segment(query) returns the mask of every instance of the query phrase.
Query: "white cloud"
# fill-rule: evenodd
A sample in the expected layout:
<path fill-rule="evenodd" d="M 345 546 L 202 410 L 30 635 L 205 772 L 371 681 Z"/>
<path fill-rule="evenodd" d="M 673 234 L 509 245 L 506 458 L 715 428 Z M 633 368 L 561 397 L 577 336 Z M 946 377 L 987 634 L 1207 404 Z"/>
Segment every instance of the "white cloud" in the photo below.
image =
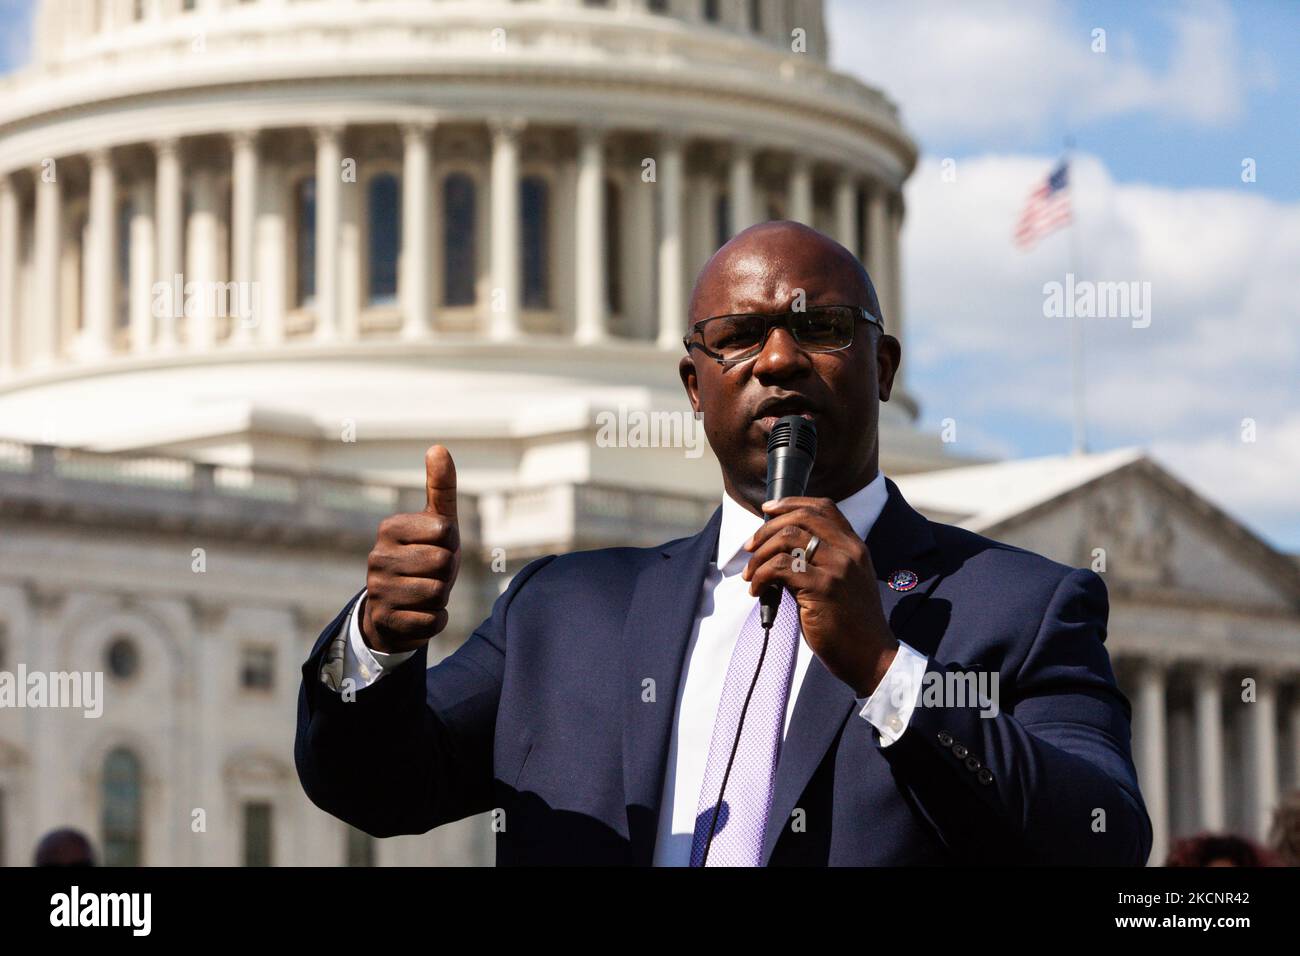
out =
<path fill-rule="evenodd" d="M 1234 435 L 1209 437 L 1196 440 L 1161 442 L 1152 447 L 1152 454 L 1178 476 L 1211 500 L 1222 505 L 1266 536 L 1289 524 L 1292 535 L 1300 530 L 1300 506 L 1296 490 L 1300 466 L 1300 414 L 1294 413 L 1275 422 L 1259 422 L 1254 442 L 1243 442 L 1241 430 Z"/>
<path fill-rule="evenodd" d="M 994 137 L 1042 131 L 1056 117 L 1075 122 L 1132 114 L 1145 114 L 1209 125 L 1226 124 L 1238 116 L 1248 89 L 1271 82 L 1271 66 L 1241 54 L 1233 13 L 1221 2 L 1192 3 L 1167 12 L 1168 56 L 1154 48 L 1165 36 L 1138 38 L 1089 13 L 1087 8 L 1051 0 L 981 0 L 959 4 L 934 0 L 881 0 L 869 3 L 835 0 L 828 6 L 831 53 L 835 65 L 884 90 L 902 106 L 906 123 L 924 138 L 958 135 Z M 1106 52 L 1092 51 L 1095 28 L 1106 29 Z"/>
<path fill-rule="evenodd" d="M 1043 283 L 1063 280 L 1068 268 L 1081 279 L 1150 283 L 1151 324 L 1138 329 L 1125 317 L 1085 320 L 1088 425 L 1097 447 L 1137 444 L 1159 449 L 1170 462 L 1206 475 L 1213 497 L 1234 512 L 1279 526 L 1300 518 L 1294 487 L 1300 468 L 1300 302 L 1294 296 L 1296 265 L 1300 260 L 1300 206 L 1253 195 L 1247 185 L 1235 190 L 1186 190 L 1116 183 L 1096 157 L 1078 156 L 1072 173 L 1077 236 L 1064 229 L 1024 255 L 1012 246 L 1011 230 L 1027 192 L 1051 167 L 1049 158 L 999 155 L 959 160 L 956 182 L 942 182 L 940 160 L 924 159 L 907 186 L 908 217 L 904 233 L 906 354 L 928 421 L 951 415 L 981 431 L 1010 438 L 1035 451 L 1066 450 L 1070 409 L 1068 320 L 1043 317 Z M 1259 443 L 1243 448 L 1238 435 L 1243 417 L 1258 421 Z M 1056 448 L 1033 447 L 1035 439 L 1055 428 L 1062 440 Z"/>

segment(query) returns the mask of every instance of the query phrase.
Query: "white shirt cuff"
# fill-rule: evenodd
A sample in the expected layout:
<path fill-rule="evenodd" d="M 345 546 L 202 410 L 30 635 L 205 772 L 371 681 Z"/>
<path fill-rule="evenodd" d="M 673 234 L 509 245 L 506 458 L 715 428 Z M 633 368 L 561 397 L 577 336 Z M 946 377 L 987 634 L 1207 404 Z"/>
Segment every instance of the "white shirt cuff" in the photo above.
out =
<path fill-rule="evenodd" d="M 415 654 L 416 650 L 385 653 L 372 649 L 366 644 L 362 635 L 359 622 L 366 596 L 365 591 L 355 604 L 348 624 L 349 634 L 344 657 L 344 680 L 351 679 L 355 688 L 359 690 L 369 686 Z"/>
<path fill-rule="evenodd" d="M 859 715 L 873 725 L 880 735 L 882 748 L 896 742 L 906 730 L 921 693 L 922 682 L 928 666 L 928 658 L 900 640 L 896 656 L 875 691 L 867 698 L 858 698 Z"/>

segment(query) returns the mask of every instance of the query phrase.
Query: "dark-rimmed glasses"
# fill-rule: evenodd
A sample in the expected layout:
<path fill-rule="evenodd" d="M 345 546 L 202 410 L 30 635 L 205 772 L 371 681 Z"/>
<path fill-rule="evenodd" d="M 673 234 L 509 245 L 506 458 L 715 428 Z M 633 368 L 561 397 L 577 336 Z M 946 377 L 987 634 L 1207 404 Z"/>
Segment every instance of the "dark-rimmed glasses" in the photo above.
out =
<path fill-rule="evenodd" d="M 883 329 L 882 321 L 861 306 L 829 305 L 784 313 L 727 315 L 708 318 L 694 324 L 683 340 L 688 353 L 694 348 L 725 366 L 738 364 L 756 356 L 761 352 L 772 328 L 780 325 L 788 330 L 802 349 L 810 353 L 835 352 L 852 345 L 855 324 L 860 320 L 868 321 Z"/>

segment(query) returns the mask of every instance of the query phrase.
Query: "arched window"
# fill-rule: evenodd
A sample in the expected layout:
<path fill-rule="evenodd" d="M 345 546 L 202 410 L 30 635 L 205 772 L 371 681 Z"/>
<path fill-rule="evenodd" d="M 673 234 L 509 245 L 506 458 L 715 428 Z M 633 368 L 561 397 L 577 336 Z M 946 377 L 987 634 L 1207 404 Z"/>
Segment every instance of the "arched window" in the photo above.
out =
<path fill-rule="evenodd" d="M 401 202 L 398 179 L 390 174 L 381 174 L 370 179 L 368 191 L 368 301 L 372 304 L 391 304 L 397 299 L 398 261 L 401 232 L 400 210 Z M 419 268 L 413 262 L 412 268 Z"/>
<path fill-rule="evenodd" d="M 606 261 L 606 280 L 607 302 L 610 313 L 617 314 L 622 311 L 622 284 L 621 279 L 623 259 L 621 220 L 620 190 L 614 182 L 607 179 L 605 183 L 604 211 L 605 219 Z"/>
<path fill-rule="evenodd" d="M 294 303 L 302 308 L 314 303 L 316 284 L 315 275 L 316 205 L 315 177 L 307 177 L 297 183 L 294 194 L 295 280 Z"/>
<path fill-rule="evenodd" d="M 142 859 L 142 787 L 140 762 L 134 753 L 124 748 L 116 748 L 105 757 L 101 784 L 103 847 L 105 864 L 109 866 L 140 866 Z"/>
<path fill-rule="evenodd" d="M 243 865 L 247 867 L 268 867 L 274 864 L 273 843 L 273 805 L 263 801 L 251 801 L 243 804 Z"/>
<path fill-rule="evenodd" d="M 345 865 L 352 867 L 373 867 L 375 863 L 375 839 L 368 834 L 348 825 L 346 832 Z"/>
<path fill-rule="evenodd" d="M 542 177 L 530 176 L 521 180 L 522 252 L 522 303 L 525 308 L 545 309 L 550 307 L 549 256 L 549 185 Z"/>
<path fill-rule="evenodd" d="M 116 317 L 117 326 L 124 327 L 129 324 L 129 308 L 131 252 L 131 226 L 134 215 L 134 204 L 130 199 L 119 205 L 118 210 L 117 238 Z"/>
<path fill-rule="evenodd" d="M 475 302 L 477 221 L 476 188 L 473 179 L 465 173 L 453 173 L 444 180 L 444 267 L 443 272 L 444 290 L 443 301 L 446 306 L 471 305 Z"/>

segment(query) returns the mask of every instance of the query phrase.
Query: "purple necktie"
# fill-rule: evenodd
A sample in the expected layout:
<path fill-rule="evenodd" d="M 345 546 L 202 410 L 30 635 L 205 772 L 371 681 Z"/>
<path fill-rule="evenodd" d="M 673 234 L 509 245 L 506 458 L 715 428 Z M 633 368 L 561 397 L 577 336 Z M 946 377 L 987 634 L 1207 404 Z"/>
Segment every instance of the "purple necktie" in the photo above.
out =
<path fill-rule="evenodd" d="M 742 736 L 726 781 L 726 789 L 707 859 L 707 866 L 760 866 L 765 829 L 772 801 L 775 776 L 798 641 L 798 606 L 783 587 L 777 617 L 772 627 L 760 674 L 746 709 Z M 691 867 L 701 867 L 713 817 L 745 701 L 758 666 L 764 631 L 759 621 L 759 604 L 757 600 L 742 628 L 730 661 L 714 727 L 697 812 L 690 862 Z"/>

